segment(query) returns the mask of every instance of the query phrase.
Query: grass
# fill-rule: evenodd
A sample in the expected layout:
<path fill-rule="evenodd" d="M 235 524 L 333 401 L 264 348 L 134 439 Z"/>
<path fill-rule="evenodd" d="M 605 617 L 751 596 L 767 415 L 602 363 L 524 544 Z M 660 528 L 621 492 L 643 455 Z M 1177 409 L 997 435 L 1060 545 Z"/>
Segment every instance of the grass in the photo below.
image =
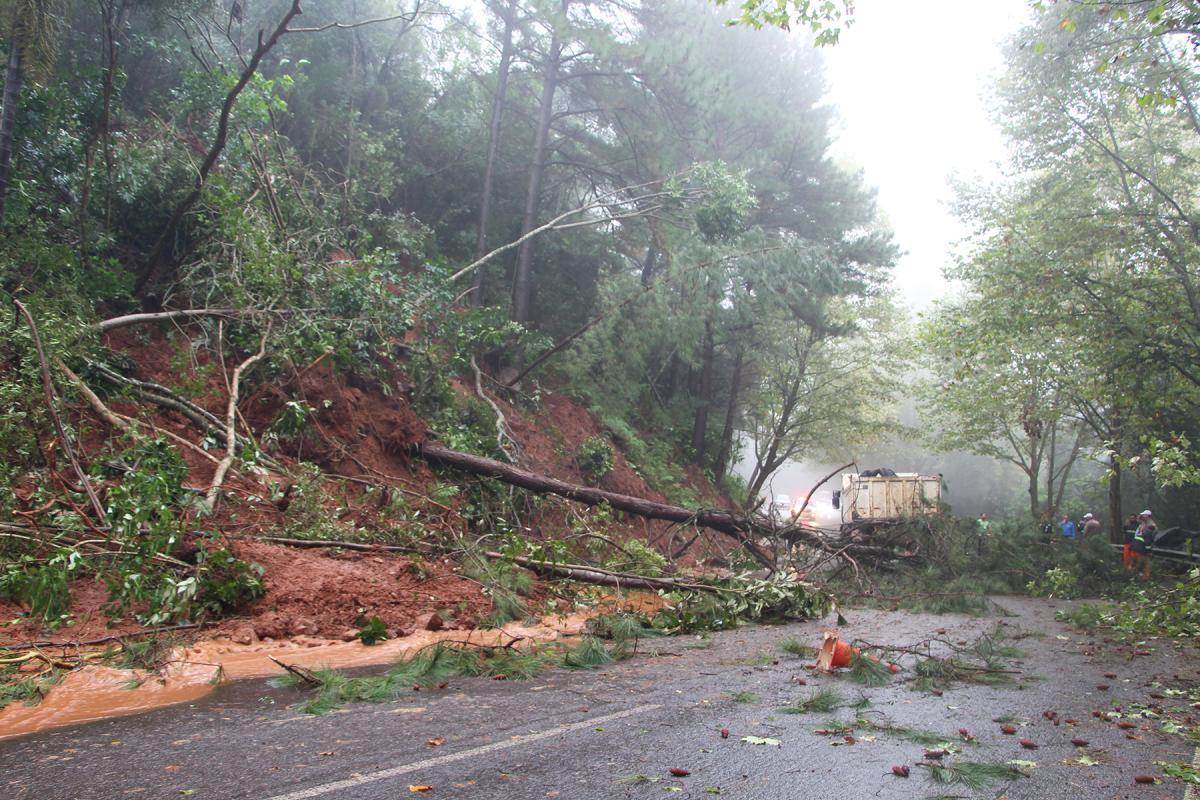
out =
<path fill-rule="evenodd" d="M 826 687 L 818 689 L 789 706 L 778 709 L 779 713 L 792 714 L 825 713 L 833 711 L 846 705 L 845 699 L 836 691 Z"/>
<path fill-rule="evenodd" d="M 775 660 L 773 653 L 769 651 L 761 651 L 746 659 L 743 663 L 749 666 L 770 666 Z"/>
<path fill-rule="evenodd" d="M 757 701 L 758 696 L 753 692 L 743 690 L 729 694 L 732 702 L 741 703 L 752 703 Z"/>
<path fill-rule="evenodd" d="M 714 639 L 710 636 L 706 634 L 705 635 L 698 637 L 696 641 L 686 644 L 684 649 L 693 650 L 705 650 L 711 647 L 714 643 Z"/>

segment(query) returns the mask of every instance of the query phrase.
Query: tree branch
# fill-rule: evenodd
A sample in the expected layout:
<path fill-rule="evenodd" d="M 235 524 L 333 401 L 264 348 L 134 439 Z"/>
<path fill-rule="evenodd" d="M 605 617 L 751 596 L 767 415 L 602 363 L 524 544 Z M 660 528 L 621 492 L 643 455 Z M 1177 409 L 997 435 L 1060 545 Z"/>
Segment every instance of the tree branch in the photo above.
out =
<path fill-rule="evenodd" d="M 76 475 L 81 483 L 85 491 L 101 525 L 107 525 L 107 519 L 104 509 L 76 455 L 55 406 L 55 392 L 40 334 L 34 319 L 26 306 L 14 297 L 13 302 L 24 318 L 30 329 L 37 353 L 41 372 L 44 395 L 48 411 L 57 432 L 59 439 Z"/>

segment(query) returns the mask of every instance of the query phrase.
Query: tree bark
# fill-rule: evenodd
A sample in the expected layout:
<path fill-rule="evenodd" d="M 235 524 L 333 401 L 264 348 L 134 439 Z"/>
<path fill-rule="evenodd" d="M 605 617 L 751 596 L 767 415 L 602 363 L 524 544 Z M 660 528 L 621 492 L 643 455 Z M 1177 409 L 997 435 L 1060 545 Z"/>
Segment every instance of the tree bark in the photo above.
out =
<path fill-rule="evenodd" d="M 1108 522 L 1109 539 L 1111 543 L 1119 543 L 1123 541 L 1121 497 L 1121 471 L 1119 463 L 1114 456 L 1111 460 L 1109 477 L 1107 490 Z"/>
<path fill-rule="evenodd" d="M 505 104 L 511 64 L 514 56 L 513 31 L 517 12 L 511 0 L 502 7 L 501 15 L 504 25 L 501 56 L 497 71 L 497 85 L 494 93 L 483 181 L 475 255 L 475 260 L 481 259 L 486 253 L 488 227 L 490 222 L 495 166 L 500 138 L 500 130 Z M 482 306 L 482 287 L 484 272 L 482 267 L 475 271 L 470 297 L 471 305 Z"/>
<path fill-rule="evenodd" d="M 3 106 L 0 110 L 0 224 L 5 216 L 6 199 L 10 178 L 12 146 L 17 108 L 24 79 L 24 69 L 22 48 L 18 44 L 18 37 L 14 35 L 10 38 L 9 56 L 3 91 Z"/>
<path fill-rule="evenodd" d="M 431 463 L 497 479 L 509 484 L 540 493 L 554 494 L 590 506 L 606 504 L 615 509 L 647 518 L 694 525 L 714 530 L 734 538 L 765 566 L 773 567 L 773 561 L 753 540 L 753 536 L 777 533 L 747 516 L 719 510 L 681 508 L 640 498 L 573 484 L 531 472 L 496 460 L 455 451 L 433 443 L 423 443 L 416 448 L 416 453 Z"/>
<path fill-rule="evenodd" d="M 1050 431 L 1046 472 L 1046 482 L 1045 495 L 1046 509 L 1050 514 L 1052 518 L 1056 516 L 1057 510 L 1057 505 L 1055 501 L 1055 469 L 1057 438 L 1057 423 L 1050 426 Z"/>
<path fill-rule="evenodd" d="M 295 17 L 301 14 L 300 0 L 293 0 L 291 5 L 269 37 L 265 38 L 260 30 L 257 46 L 235 84 L 226 95 L 219 117 L 216 136 L 197 172 L 192 190 L 175 206 L 171 217 L 158 238 L 150 254 L 140 266 L 134 288 L 134 294 L 140 294 L 159 268 L 175 258 L 168 258 L 168 251 L 173 247 L 176 234 L 184 217 L 201 197 L 206 186 L 208 177 L 224 149 L 227 141 L 229 124 L 233 108 L 239 96 L 257 71 L 260 63 L 282 36 L 289 32 L 288 26 Z"/>
<path fill-rule="evenodd" d="M 728 468 L 732 451 L 736 413 L 740 394 L 744 357 L 744 351 L 739 349 L 736 354 L 719 450 L 713 464 L 715 476 L 718 482 L 722 481 Z"/>
<path fill-rule="evenodd" d="M 521 236 L 525 236 L 533 230 L 536 224 L 540 204 L 542 184 L 546 167 L 549 135 L 553 114 L 553 105 L 561 62 L 563 44 L 556 24 L 543 68 L 543 86 L 538 121 L 533 146 L 530 173 L 522 221 Z M 512 320 L 521 323 L 529 322 L 531 301 L 532 239 L 526 239 L 518 249 L 512 287 Z M 562 0 L 562 14 L 565 21 L 569 0 Z"/>
<path fill-rule="evenodd" d="M 698 394 L 699 402 L 695 413 L 691 444 L 696 464 L 703 464 L 706 458 L 708 418 L 711 404 L 715 350 L 713 338 L 713 328 L 711 320 L 705 320 L 702 365 Z"/>
<path fill-rule="evenodd" d="M 1031 469 L 1028 473 L 1028 491 L 1030 504 L 1031 518 L 1036 521 L 1040 518 L 1041 512 L 1040 506 L 1039 485 L 1039 474 L 1035 471 Z M 1048 520 L 1051 513 L 1049 509 L 1046 510 Z"/>
<path fill-rule="evenodd" d="M 684 589 L 719 594 L 726 590 L 714 585 L 694 583 L 674 578 L 664 577 L 652 577 L 618 573 L 587 565 L 559 564 L 538 561 L 520 556 L 506 556 L 502 553 L 489 551 L 484 554 L 489 558 L 495 560 L 509 560 L 540 575 L 545 575 L 623 589 L 644 589 L 654 591 L 673 591 Z"/>
<path fill-rule="evenodd" d="M 650 286 L 653 281 L 658 259 L 658 250 L 653 242 L 648 246 L 647 251 L 643 264 L 641 275 L 641 282 L 644 287 Z"/>

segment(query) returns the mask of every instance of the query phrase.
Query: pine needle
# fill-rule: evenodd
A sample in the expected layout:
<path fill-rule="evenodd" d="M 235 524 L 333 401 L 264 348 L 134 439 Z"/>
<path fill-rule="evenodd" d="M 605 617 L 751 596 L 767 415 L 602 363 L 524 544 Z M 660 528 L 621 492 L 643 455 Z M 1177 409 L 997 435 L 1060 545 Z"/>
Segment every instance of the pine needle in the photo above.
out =
<path fill-rule="evenodd" d="M 826 713 L 846 705 L 844 698 L 837 692 L 829 688 L 820 688 L 789 706 L 778 709 L 779 713 L 790 714 Z"/>
<path fill-rule="evenodd" d="M 982 789 L 994 783 L 1005 782 L 1027 777 L 1027 773 L 1011 765 L 999 763 L 965 761 L 954 764 L 925 763 L 921 765 L 928 768 L 932 780 L 944 784 L 959 784 L 975 790 Z"/>
<path fill-rule="evenodd" d="M 345 703 L 358 702 L 380 703 L 393 701 L 410 693 L 414 686 L 433 686 L 454 677 L 491 676 L 502 675 L 510 679 L 527 679 L 539 673 L 551 660 L 543 653 L 502 649 L 488 652 L 455 646 L 449 643 L 440 643 L 421 651 L 412 659 L 397 665 L 382 675 L 364 675 L 352 677 L 341 671 L 328 669 L 312 671 L 312 675 L 318 682 L 313 696 L 299 707 L 308 714 L 324 714 Z M 305 685 L 299 677 L 290 674 L 272 681 L 277 686 Z"/>
<path fill-rule="evenodd" d="M 592 669 L 614 661 L 614 655 L 605 647 L 601 641 L 592 636 L 588 636 L 583 638 L 578 645 L 565 651 L 563 655 L 563 665 L 570 669 Z"/>
<path fill-rule="evenodd" d="M 850 679 L 869 688 L 873 688 L 889 684 L 893 675 L 883 663 L 857 653 L 852 656 L 849 674 Z"/>
<path fill-rule="evenodd" d="M 590 635 L 620 643 L 630 642 L 635 643 L 641 638 L 664 636 L 663 632 L 653 628 L 644 616 L 631 613 L 622 612 L 602 615 L 588 621 L 587 628 Z"/>
<path fill-rule="evenodd" d="M 817 648 L 803 643 L 794 638 L 790 638 L 781 641 L 778 645 L 778 650 L 783 653 L 798 658 L 814 658 L 817 654 Z"/>

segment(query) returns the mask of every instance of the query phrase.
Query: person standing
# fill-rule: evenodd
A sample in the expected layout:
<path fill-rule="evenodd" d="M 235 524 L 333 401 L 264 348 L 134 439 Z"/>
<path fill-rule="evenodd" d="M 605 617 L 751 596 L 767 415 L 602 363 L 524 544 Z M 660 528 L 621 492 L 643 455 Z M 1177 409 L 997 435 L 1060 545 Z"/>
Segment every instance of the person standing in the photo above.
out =
<path fill-rule="evenodd" d="M 1123 560 L 1126 570 L 1132 569 L 1132 543 L 1138 527 L 1138 516 L 1130 514 L 1126 520 L 1123 527 Z"/>
<path fill-rule="evenodd" d="M 1145 510 L 1139 516 L 1139 524 L 1133 537 L 1131 548 L 1132 563 L 1135 568 L 1140 564 L 1142 571 L 1142 581 L 1148 580 L 1150 576 L 1150 553 L 1157 528 L 1150 510 Z"/>
<path fill-rule="evenodd" d="M 977 552 L 981 553 L 983 548 L 983 544 L 989 533 L 990 521 L 986 512 L 982 512 L 976 520 L 977 540 Z"/>
<path fill-rule="evenodd" d="M 1076 539 L 1078 531 L 1076 525 L 1068 516 L 1064 515 L 1059 525 L 1063 538 L 1072 540 Z"/>
<path fill-rule="evenodd" d="M 1082 519 L 1082 526 L 1081 535 L 1085 540 L 1096 537 L 1100 533 L 1101 527 L 1101 523 L 1094 515 L 1089 512 L 1084 515 Z"/>

